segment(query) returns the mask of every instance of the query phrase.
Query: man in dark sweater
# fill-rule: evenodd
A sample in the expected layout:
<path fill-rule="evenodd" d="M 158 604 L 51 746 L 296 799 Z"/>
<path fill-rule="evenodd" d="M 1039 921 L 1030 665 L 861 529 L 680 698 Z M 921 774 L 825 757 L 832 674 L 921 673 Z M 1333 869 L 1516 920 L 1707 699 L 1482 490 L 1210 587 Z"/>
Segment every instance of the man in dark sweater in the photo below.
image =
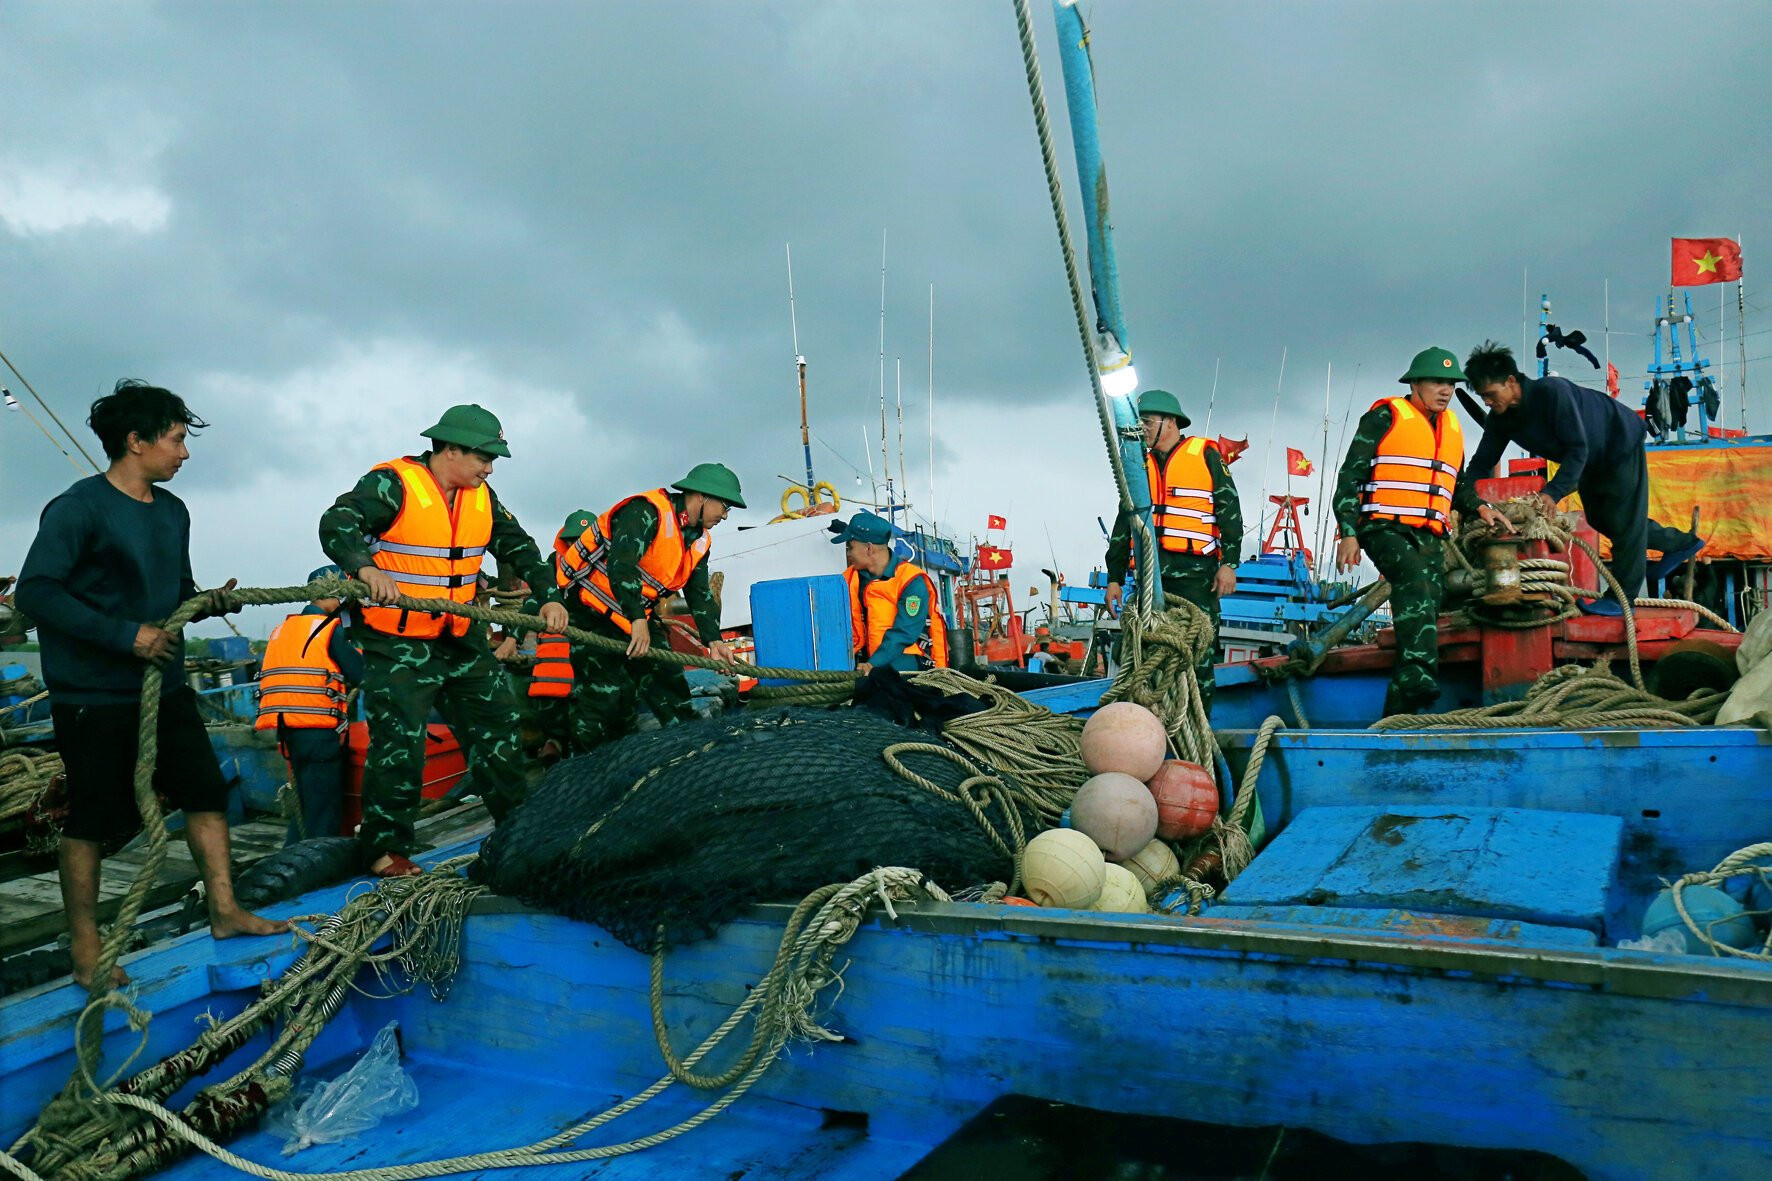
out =
<path fill-rule="evenodd" d="M 237 905 L 231 884 L 225 784 L 182 668 L 182 638 L 155 625 L 197 592 L 190 572 L 188 511 L 177 497 L 155 486 L 173 478 L 189 455 L 185 445 L 188 428 L 207 426 L 172 392 L 127 379 L 92 405 L 89 421 L 111 461 L 107 472 L 79 481 L 47 505 L 18 582 L 17 603 L 38 625 L 44 679 L 52 697 L 51 718 L 66 774 L 70 810 L 60 846 L 61 889 L 68 920 L 75 979 L 88 987 L 102 948 L 95 916 L 103 851 L 126 839 L 142 826 L 132 788 L 144 670 L 150 662 L 165 669 L 160 698 L 154 789 L 186 812 L 186 839 L 204 879 L 213 936 L 280 933 L 288 924 L 265 920 Z M 110 983 L 128 983 L 120 967 Z M 218 595 L 211 611 L 225 609 Z"/>
<path fill-rule="evenodd" d="M 1588 521 L 1613 544 L 1609 567 L 1626 595 L 1634 598 L 1643 591 L 1648 548 L 1660 549 L 1667 572 L 1696 554 L 1703 543 L 1691 533 L 1662 526 L 1648 518 L 1648 480 L 1644 423 L 1631 409 L 1612 398 L 1559 377 L 1528 379 L 1519 371 L 1510 350 L 1490 340 L 1471 353 L 1463 368 L 1473 389 L 1489 409 L 1481 443 L 1460 477 L 1460 494 L 1468 495 L 1476 480 L 1490 474 L 1510 442 L 1559 465 L 1555 476 L 1536 497 L 1541 511 L 1550 516 L 1563 498 L 1578 492 Z M 1610 594 L 1586 607 L 1594 613 L 1617 615 L 1622 609 Z"/>

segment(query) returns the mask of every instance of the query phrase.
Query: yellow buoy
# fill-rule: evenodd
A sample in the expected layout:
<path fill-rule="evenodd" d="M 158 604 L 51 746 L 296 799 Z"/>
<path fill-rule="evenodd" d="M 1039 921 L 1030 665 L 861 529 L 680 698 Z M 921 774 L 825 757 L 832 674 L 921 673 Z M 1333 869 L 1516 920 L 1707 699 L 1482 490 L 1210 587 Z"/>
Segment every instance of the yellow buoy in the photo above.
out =
<path fill-rule="evenodd" d="M 1055 829 L 1040 833 L 1027 843 L 1023 860 L 1024 895 L 1041 906 L 1080 909 L 1090 907 L 1102 892 L 1107 862 L 1090 836 L 1073 829 Z"/>
<path fill-rule="evenodd" d="M 1129 913 L 1145 913 L 1148 909 L 1145 891 L 1133 873 L 1122 865 L 1109 863 L 1105 867 L 1104 885 L 1092 909 L 1102 912 Z"/>
<path fill-rule="evenodd" d="M 1148 899 L 1156 883 L 1176 876 L 1181 871 L 1178 858 L 1171 848 L 1160 839 L 1154 839 L 1130 858 L 1120 862 L 1138 880 Z"/>

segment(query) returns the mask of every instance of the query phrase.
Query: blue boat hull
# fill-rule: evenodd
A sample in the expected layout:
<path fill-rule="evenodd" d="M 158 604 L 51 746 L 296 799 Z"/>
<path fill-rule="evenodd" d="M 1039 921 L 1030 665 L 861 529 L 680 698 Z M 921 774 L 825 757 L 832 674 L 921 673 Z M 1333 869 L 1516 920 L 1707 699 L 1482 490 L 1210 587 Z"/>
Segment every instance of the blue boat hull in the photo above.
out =
<path fill-rule="evenodd" d="M 1408 1141 L 1544 1151 L 1599 1179 L 1755 1178 L 1772 1158 L 1772 1089 L 1764 1079 L 1772 1032 L 1772 964 L 1617 950 L 1498 923 L 1490 931 L 1424 913 L 1362 927 L 1355 911 L 1302 907 L 1280 922 L 1231 905 L 1192 919 L 927 903 L 868 923 L 844 951 L 843 989 L 827 993 L 821 1019 L 851 1040 L 790 1050 L 737 1106 L 679 1141 L 601 1166 L 547 1166 L 543 1176 L 896 1176 L 998 1097 L 1016 1094 L 1103 1110 L 1228 1125 L 1305 1127 L 1357 1144 Z M 311 1071 L 341 1071 L 385 1022 L 397 1018 L 421 1088 L 421 1108 L 345 1145 L 317 1147 L 286 1163 L 263 1131 L 236 1142 L 248 1157 L 313 1170 L 417 1160 L 538 1140 L 649 1085 L 664 1072 L 648 1019 L 647 961 L 593 927 L 486 898 L 468 925 L 464 967 L 448 1000 L 354 998 L 309 1054 Z M 1617 817 L 1623 825 L 1594 924 L 1607 943 L 1635 932 L 1657 879 L 1708 867 L 1736 848 L 1772 833 L 1772 742 L 1764 731 L 1729 729 L 1394 734 L 1317 730 L 1277 734 L 1257 786 L 1270 824 L 1283 832 L 1310 809 L 1356 806 L 1461 811 L 1509 807 Z M 292 955 L 285 940 L 215 942 L 195 936 L 127 960 L 155 1017 L 144 1062 L 187 1044 L 199 1012 L 237 1012 Z M 666 1012 L 680 1053 L 707 1034 L 767 968 L 787 909 L 774 904 L 669 957 Z M 13 1138 L 72 1069 L 71 1026 L 84 998 L 66 985 L 0 1001 L 0 1133 Z M 602 1144 L 669 1125 L 709 1100 L 680 1089 L 602 1132 Z M 280 908 L 310 914 L 340 904 L 342 887 Z M 120 1063 L 136 1039 L 113 1022 L 107 1060 Z M 171 1176 L 224 1176 L 225 1167 L 192 1158 Z M 1254 735 L 1220 734 L 1240 766 Z M 1555 878 L 1559 866 L 1541 861 L 1520 870 Z"/>
<path fill-rule="evenodd" d="M 544 1167 L 539 1176 L 710 1176 L 742 1165 L 750 1176 L 884 1176 L 903 1170 L 999 1095 L 1017 1094 L 1117 1111 L 1233 1125 L 1309 1127 L 1353 1142 L 1417 1141 L 1544 1150 L 1598 1179 L 1762 1176 L 1772 1100 L 1762 1081 L 1772 1015 L 1772 975 L 1752 965 L 1607 950 L 1548 950 L 1453 938 L 1390 938 L 1267 924 L 924 904 L 866 925 L 847 949 L 843 993 L 825 1019 L 851 1040 L 789 1052 L 734 1109 L 672 1144 L 609 1165 Z M 311 1069 L 341 1070 L 385 1021 L 397 1018 L 422 1105 L 355 1142 L 314 1148 L 286 1163 L 269 1133 L 249 1133 L 233 1146 L 251 1159 L 315 1170 L 413 1161 L 537 1140 L 651 1084 L 662 1072 L 647 1014 L 647 960 L 585 925 L 488 899 L 470 921 L 463 967 L 449 1000 L 354 998 L 312 1050 Z M 237 1012 L 262 977 L 289 960 L 282 941 L 216 945 L 198 935 L 133 963 L 155 1018 L 149 1056 L 183 1045 L 199 1011 Z M 773 905 L 731 925 L 717 938 L 672 954 L 666 967 L 668 1022 L 680 1050 L 706 1034 L 745 994 L 771 958 L 787 908 Z M 13 1137 L 70 1068 L 69 1023 L 81 1000 L 65 987 L 19 998 L 2 1009 L 0 1130 Z M 617 1123 L 600 1143 L 656 1130 L 699 1108 L 707 1096 L 678 1095 Z M 169 1171 L 176 1178 L 233 1175 L 227 1167 L 196 1157 Z M 135 1035 L 114 1028 L 107 1047 L 113 1063 L 134 1047 Z"/>

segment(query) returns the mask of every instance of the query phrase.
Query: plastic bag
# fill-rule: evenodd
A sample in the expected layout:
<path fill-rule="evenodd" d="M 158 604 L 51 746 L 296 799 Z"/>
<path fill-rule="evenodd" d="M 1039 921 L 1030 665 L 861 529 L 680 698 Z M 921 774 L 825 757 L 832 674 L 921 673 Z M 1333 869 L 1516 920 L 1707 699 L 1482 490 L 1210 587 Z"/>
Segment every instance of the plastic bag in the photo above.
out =
<path fill-rule="evenodd" d="M 1642 950 L 1665 954 L 1686 954 L 1689 950 L 1685 932 L 1685 926 L 1661 930 L 1654 935 L 1634 940 L 1621 940 L 1615 945 L 1620 949 Z"/>
<path fill-rule="evenodd" d="M 415 1082 L 399 1062 L 398 1022 L 391 1022 L 376 1035 L 367 1051 L 348 1071 L 334 1079 L 297 1092 L 270 1113 L 266 1128 L 285 1137 L 283 1155 L 292 1155 L 311 1145 L 342 1141 L 368 1131 L 384 1118 L 416 1108 L 419 1098 Z"/>

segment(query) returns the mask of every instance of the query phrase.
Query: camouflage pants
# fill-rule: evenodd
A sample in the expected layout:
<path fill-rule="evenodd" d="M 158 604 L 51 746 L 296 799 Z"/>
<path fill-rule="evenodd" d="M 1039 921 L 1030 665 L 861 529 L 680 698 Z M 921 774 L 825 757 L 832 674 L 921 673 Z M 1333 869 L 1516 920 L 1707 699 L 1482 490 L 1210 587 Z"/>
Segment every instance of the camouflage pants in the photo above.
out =
<path fill-rule="evenodd" d="M 1217 635 L 1220 619 L 1220 602 L 1213 589 L 1218 563 L 1215 558 L 1198 563 L 1198 568 L 1179 571 L 1172 569 L 1165 573 L 1163 586 L 1166 593 L 1180 596 L 1204 611 L 1211 621 L 1213 641 L 1196 663 L 1195 670 L 1204 707 L 1209 715 L 1215 694 L 1215 666 L 1218 660 Z"/>
<path fill-rule="evenodd" d="M 663 726 L 696 719 L 697 715 L 690 702 L 690 691 L 681 667 L 645 660 L 630 660 L 625 654 L 583 644 L 573 645 L 574 686 L 571 700 L 573 751 L 581 755 L 601 744 L 632 732 L 638 705 L 645 704 Z M 629 637 L 605 617 L 577 604 L 571 609 L 573 626 L 626 643 Z M 654 620 L 650 629 L 653 646 L 665 646 L 664 626 Z"/>
<path fill-rule="evenodd" d="M 358 838 L 369 856 L 388 851 L 409 854 L 420 849 L 414 833 L 425 770 L 428 718 L 434 705 L 463 747 L 474 786 L 496 821 L 522 800 L 526 787 L 526 772 L 520 745 L 518 709 L 507 673 L 491 654 L 483 627 L 475 626 L 464 637 L 429 640 L 402 639 L 372 633 L 364 638 L 364 697 L 370 742 L 363 775 L 363 819 Z"/>
<path fill-rule="evenodd" d="M 1392 587 L 1389 601 L 1397 644 L 1394 669 L 1385 698 L 1384 714 L 1411 712 L 1431 706 L 1439 697 L 1437 620 L 1444 592 L 1442 542 L 1429 531 L 1390 523 L 1376 522 L 1363 525 L 1358 534 L 1360 545 Z"/>

